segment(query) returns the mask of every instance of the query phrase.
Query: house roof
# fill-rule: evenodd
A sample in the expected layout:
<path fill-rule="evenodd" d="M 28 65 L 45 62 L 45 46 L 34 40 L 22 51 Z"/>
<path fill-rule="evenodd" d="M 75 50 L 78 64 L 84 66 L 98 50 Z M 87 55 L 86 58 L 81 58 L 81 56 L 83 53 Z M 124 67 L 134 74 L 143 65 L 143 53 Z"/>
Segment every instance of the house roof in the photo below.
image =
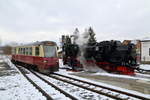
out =
<path fill-rule="evenodd" d="M 142 40 L 139 42 L 150 42 L 150 40 Z"/>

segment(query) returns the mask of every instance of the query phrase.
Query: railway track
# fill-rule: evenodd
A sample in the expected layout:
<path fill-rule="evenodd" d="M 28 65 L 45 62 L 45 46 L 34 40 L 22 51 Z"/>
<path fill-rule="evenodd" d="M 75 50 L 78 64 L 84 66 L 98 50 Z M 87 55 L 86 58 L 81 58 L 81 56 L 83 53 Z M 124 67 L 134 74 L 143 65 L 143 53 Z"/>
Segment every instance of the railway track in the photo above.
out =
<path fill-rule="evenodd" d="M 41 92 L 43 96 L 45 96 L 47 100 L 56 100 L 52 97 L 39 86 L 31 79 L 24 73 L 24 70 L 17 66 L 16 66 L 26 79 L 40 92 Z M 63 94 L 67 97 L 71 99 L 69 100 L 78 100 L 78 99 L 66 92 L 55 85 L 41 77 L 34 72 L 35 71 L 30 70 L 30 73 L 34 74 L 34 75 L 46 83 L 54 88 L 58 91 Z"/>
<path fill-rule="evenodd" d="M 96 93 L 110 97 L 114 99 L 121 100 L 127 100 L 131 99 L 133 100 L 137 99 L 142 100 L 150 100 L 150 99 L 145 97 L 133 94 L 123 91 L 122 91 L 115 89 L 107 87 L 100 85 L 95 84 L 90 82 L 85 81 L 74 78 L 60 74 L 56 73 L 52 74 L 54 75 L 49 75 L 49 77 L 54 78 L 61 81 L 77 86 L 88 90 L 93 92 L 97 92 Z"/>
<path fill-rule="evenodd" d="M 66 83 L 76 86 L 80 88 L 82 88 L 89 91 L 96 93 L 100 95 L 103 95 L 110 98 L 118 100 L 149 100 L 148 98 L 137 95 L 122 91 L 114 89 L 107 87 L 106 87 L 92 83 L 85 81 L 74 78 L 67 76 L 56 73 L 49 75 L 45 75 L 49 77 L 63 82 Z M 43 81 L 57 90 L 61 93 L 65 94 L 64 95 L 72 100 L 78 100 L 77 98 L 68 93 L 61 89 L 60 88 L 44 78 L 40 75 L 42 73 L 33 72 L 35 71 L 30 70 L 30 73 L 34 74 L 37 77 Z M 45 96 L 47 100 L 55 100 L 41 88 L 32 80 L 25 74 L 24 74 L 22 69 L 18 67 L 18 68 L 31 84 L 33 84 L 43 95 L 44 96 Z"/>
<path fill-rule="evenodd" d="M 20 67 L 16 66 L 23 76 L 32 84 L 35 88 L 39 90 L 39 92 L 41 92 L 43 96 L 45 96 L 47 100 L 53 100 L 53 98 L 49 95 L 40 87 L 33 81 L 28 77 Z"/>

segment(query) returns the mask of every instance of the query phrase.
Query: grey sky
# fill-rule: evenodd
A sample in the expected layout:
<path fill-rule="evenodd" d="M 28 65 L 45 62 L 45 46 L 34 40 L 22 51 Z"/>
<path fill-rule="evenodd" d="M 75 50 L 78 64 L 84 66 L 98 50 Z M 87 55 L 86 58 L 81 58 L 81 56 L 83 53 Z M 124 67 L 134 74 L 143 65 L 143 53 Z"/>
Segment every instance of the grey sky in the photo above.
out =
<path fill-rule="evenodd" d="M 25 42 L 30 42 L 40 40 L 38 41 L 45 40 L 53 40 L 58 42 L 62 34 L 68 34 L 73 32 L 76 27 L 78 27 L 80 32 L 82 33 L 86 27 L 92 26 L 96 34 L 96 37 L 99 41 L 107 39 L 107 40 L 112 39 L 121 39 L 119 40 L 128 39 L 136 39 L 146 37 L 150 37 L 150 0 L 0 0 L 0 37 L 5 44 L 11 41 L 20 42 L 18 43 Z"/>

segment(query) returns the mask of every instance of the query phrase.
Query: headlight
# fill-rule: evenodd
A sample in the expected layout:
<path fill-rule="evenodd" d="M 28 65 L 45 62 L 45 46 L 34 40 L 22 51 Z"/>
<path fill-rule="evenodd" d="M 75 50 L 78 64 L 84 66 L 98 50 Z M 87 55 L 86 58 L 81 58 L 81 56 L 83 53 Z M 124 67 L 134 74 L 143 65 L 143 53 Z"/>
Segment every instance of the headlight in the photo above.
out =
<path fill-rule="evenodd" d="M 46 63 L 49 61 L 45 60 L 42 62 Z"/>

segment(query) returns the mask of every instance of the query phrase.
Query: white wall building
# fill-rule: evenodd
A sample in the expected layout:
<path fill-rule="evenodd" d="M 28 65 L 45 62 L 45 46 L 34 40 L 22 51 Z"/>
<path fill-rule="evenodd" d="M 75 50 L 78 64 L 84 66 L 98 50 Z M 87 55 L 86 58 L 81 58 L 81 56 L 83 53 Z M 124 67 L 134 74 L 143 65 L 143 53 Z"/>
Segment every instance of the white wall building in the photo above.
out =
<path fill-rule="evenodd" d="M 150 63 L 150 40 L 145 40 L 141 41 L 141 61 L 145 63 Z"/>

